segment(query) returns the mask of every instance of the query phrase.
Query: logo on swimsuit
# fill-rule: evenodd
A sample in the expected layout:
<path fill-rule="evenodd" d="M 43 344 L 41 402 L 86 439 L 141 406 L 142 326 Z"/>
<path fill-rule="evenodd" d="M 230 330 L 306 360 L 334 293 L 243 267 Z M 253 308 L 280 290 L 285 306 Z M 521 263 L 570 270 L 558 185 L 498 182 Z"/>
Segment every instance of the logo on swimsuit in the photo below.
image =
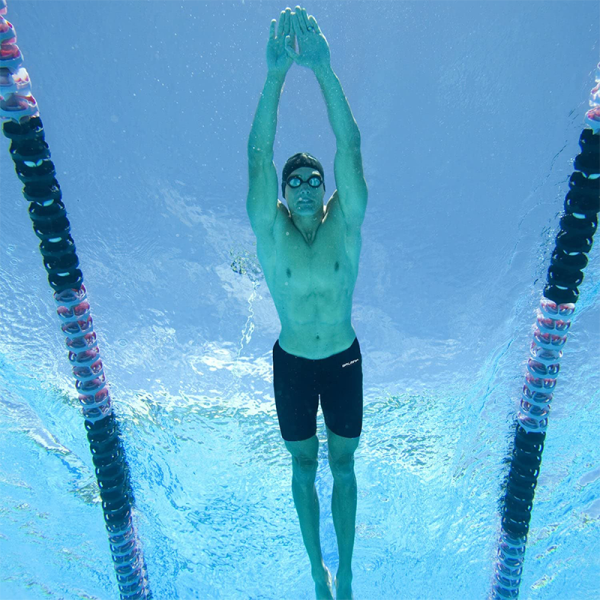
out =
<path fill-rule="evenodd" d="M 351 365 L 359 361 L 359 359 L 356 359 L 352 361 L 344 364 L 343 363 L 342 368 L 343 368 L 347 366 Z"/>

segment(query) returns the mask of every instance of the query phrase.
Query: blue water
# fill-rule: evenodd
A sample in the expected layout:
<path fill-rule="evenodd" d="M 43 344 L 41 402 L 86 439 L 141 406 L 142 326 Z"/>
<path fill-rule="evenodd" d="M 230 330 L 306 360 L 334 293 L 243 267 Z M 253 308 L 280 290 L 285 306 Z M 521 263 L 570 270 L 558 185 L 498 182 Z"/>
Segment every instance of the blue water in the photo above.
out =
<path fill-rule="evenodd" d="M 352 320 L 362 347 L 365 390 L 364 429 L 356 460 L 359 499 L 354 560 L 354 588 L 356 600 L 481 600 L 489 590 L 499 523 L 497 504 L 535 316 L 598 58 L 599 7 L 591 2 L 313 2 L 308 6 L 330 43 L 332 60 L 361 131 L 364 167 L 370 194 Z M 9 2 L 8 19 L 15 25 L 46 131 L 82 265 L 116 413 L 121 420 L 137 501 L 137 522 L 156 599 L 303 599 L 315 596 L 291 494 L 291 461 L 280 437 L 272 392 L 271 349 L 280 329 L 277 315 L 256 259 L 254 238 L 245 212 L 247 137 L 266 73 L 265 52 L 269 23 L 286 5 L 248 0 L 241 2 Z M 55 598 L 111 599 L 118 596 L 87 441 L 51 293 L 5 138 L 0 164 L 0 594 L 1 600 Z M 557 385 L 531 526 L 520 597 L 529 600 L 593 600 L 600 588 L 600 454 L 597 441 L 600 416 L 600 257 L 597 243 L 591 254 Z M 279 170 L 288 156 L 303 149 L 321 158 L 331 183 L 335 143 L 318 85 L 309 72 L 293 66 L 281 100 L 274 160 Z M 317 484 L 322 511 L 321 534 L 326 563 L 335 571 L 337 552 L 330 507 L 331 484 L 326 443 L 321 444 Z M 317 436 L 326 441 L 321 413 Z"/>

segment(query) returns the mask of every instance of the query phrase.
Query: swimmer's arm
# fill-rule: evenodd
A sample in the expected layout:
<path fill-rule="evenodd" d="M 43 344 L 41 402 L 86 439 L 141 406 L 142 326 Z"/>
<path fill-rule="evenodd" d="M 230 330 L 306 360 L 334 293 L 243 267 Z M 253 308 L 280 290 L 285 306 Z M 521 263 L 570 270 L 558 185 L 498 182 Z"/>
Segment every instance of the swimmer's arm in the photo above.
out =
<path fill-rule="evenodd" d="M 264 157 L 272 158 L 274 142 L 277 125 L 277 112 L 281 94 L 285 79 L 285 74 L 273 73 L 269 72 L 259 101 L 251 129 L 248 144 L 248 154 L 250 159 L 264 160 Z"/>
<path fill-rule="evenodd" d="M 277 112 L 281 94 L 287 72 L 293 63 L 293 59 L 288 54 L 289 49 L 294 43 L 295 38 L 292 26 L 292 13 L 290 7 L 281 12 L 277 33 L 276 19 L 272 19 L 267 47 L 267 56 L 268 74 L 255 115 L 250 134 L 248 145 L 249 159 L 262 162 L 266 160 L 272 161 L 273 147 L 277 124 Z"/>
<path fill-rule="evenodd" d="M 308 16 L 305 9 L 298 6 L 292 18 L 292 22 L 299 46 L 299 53 L 294 52 L 293 48 L 289 47 L 285 50 L 300 65 L 311 69 L 315 73 L 325 99 L 330 123 L 336 138 L 337 148 L 334 167 L 339 203 L 347 225 L 352 228 L 360 227 L 364 218 L 367 202 L 367 188 L 363 173 L 360 145 L 360 133 L 340 83 L 331 67 L 329 46 L 314 16 Z"/>
<path fill-rule="evenodd" d="M 273 160 L 273 148 L 277 125 L 277 112 L 279 101 L 285 78 L 285 74 L 273 73 L 269 72 L 258 105 L 252 126 L 248 142 L 249 188 L 246 207 L 253 229 L 258 236 L 262 231 L 271 229 L 276 219 L 278 186 L 276 169 Z"/>
<path fill-rule="evenodd" d="M 271 21 L 267 51 L 268 75 L 257 107 L 248 142 L 249 176 L 249 191 L 247 199 L 247 211 L 254 231 L 258 238 L 271 235 L 278 209 L 277 194 L 278 196 L 277 175 L 273 159 L 273 147 L 277 124 L 277 110 L 285 78 L 294 60 L 288 55 L 288 49 L 294 45 L 295 38 L 292 25 L 292 10 L 287 8 L 281 12 L 278 28 L 275 20 Z"/>
<path fill-rule="evenodd" d="M 359 130 L 338 78 L 333 71 L 330 65 L 324 65 L 314 70 L 325 99 L 330 123 L 337 141 L 337 149 L 334 165 L 334 170 L 340 205 L 347 224 L 352 227 L 360 227 L 364 219 L 367 205 L 368 191 L 364 177 L 361 150 L 361 138 Z"/>

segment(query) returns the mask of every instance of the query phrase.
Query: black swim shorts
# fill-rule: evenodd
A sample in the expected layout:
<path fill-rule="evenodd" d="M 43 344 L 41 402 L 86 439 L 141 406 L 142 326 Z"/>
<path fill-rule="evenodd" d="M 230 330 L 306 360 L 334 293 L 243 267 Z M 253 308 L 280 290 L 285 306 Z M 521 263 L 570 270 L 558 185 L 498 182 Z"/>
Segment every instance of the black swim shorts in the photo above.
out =
<path fill-rule="evenodd" d="M 314 360 L 296 356 L 285 352 L 276 340 L 273 351 L 274 394 L 282 437 L 287 441 L 299 441 L 308 439 L 316 434 L 316 416 L 320 397 L 325 421 L 329 429 L 339 436 L 350 438 L 358 437 L 362 432 L 363 393 L 362 356 L 357 338 L 348 349 L 323 359 Z"/>

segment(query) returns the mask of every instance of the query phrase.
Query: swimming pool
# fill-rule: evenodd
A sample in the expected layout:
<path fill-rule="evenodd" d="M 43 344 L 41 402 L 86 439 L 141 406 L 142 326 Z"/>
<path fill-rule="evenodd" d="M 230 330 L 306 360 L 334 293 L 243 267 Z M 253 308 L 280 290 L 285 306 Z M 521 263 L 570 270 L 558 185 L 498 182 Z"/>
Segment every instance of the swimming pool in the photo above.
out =
<path fill-rule="evenodd" d="M 353 316 L 364 355 L 365 422 L 356 462 L 359 496 L 354 568 L 356 598 L 483 598 L 489 589 L 499 524 L 497 501 L 534 318 L 597 59 L 597 17 L 586 3 L 493 5 L 315 2 L 311 7 L 330 43 L 333 62 L 360 126 L 370 195 Z M 254 239 L 245 214 L 247 135 L 265 71 L 264 52 L 269 21 L 283 8 L 279 3 L 241 3 L 119 3 L 9 3 L 57 167 L 82 262 L 116 412 L 121 421 L 136 494 L 138 522 L 153 591 L 157 598 L 310 598 L 313 587 L 290 493 L 290 461 L 279 435 L 272 392 L 270 349 L 279 332 L 276 313 L 255 259 Z M 51 297 L 21 193 L 6 151 L 2 152 L 0 365 L 2 486 L 1 591 L 8 598 L 111 598 L 117 595 L 85 433 Z M 599 272 L 597 246 L 592 252 L 556 392 L 532 520 L 521 595 L 525 598 L 593 598 L 598 587 L 600 462 L 597 448 Z M 315 81 L 296 67 L 282 98 L 275 162 L 304 147 L 323 158 L 326 173 L 332 174 L 334 143 Z M 330 567 L 338 560 L 330 508 L 331 480 L 323 444 L 317 486 L 321 498 L 323 550 Z"/>

